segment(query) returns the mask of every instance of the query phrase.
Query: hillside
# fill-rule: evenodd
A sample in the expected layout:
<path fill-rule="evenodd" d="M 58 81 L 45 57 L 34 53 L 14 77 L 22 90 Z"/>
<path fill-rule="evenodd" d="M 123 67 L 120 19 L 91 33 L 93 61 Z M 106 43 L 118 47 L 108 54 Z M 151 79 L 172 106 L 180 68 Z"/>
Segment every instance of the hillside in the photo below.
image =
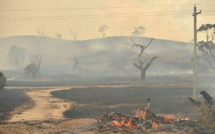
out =
<path fill-rule="evenodd" d="M 1 65 L 1 69 L 8 70 L 23 70 L 26 65 L 30 63 L 30 58 L 32 55 L 39 54 L 43 56 L 42 64 L 41 73 L 52 74 L 84 74 L 103 75 L 120 74 L 133 75 L 139 74 L 139 71 L 134 67 L 132 63 L 138 62 L 137 57 L 137 53 L 140 53 L 138 48 L 129 46 L 128 43 L 131 43 L 130 37 L 110 37 L 87 40 L 77 41 L 49 38 L 45 40 L 38 36 L 12 36 L 14 37 L 0 38 L 1 53 L 0 56 Z M 154 39 L 150 46 L 146 50 L 144 55 L 145 61 L 149 60 L 152 56 L 158 56 L 158 59 L 155 60 L 150 68 L 147 73 L 154 75 L 188 74 L 192 72 L 192 66 L 191 61 L 193 48 L 189 43 L 172 41 L 166 40 Z M 11 58 L 9 53 L 12 46 L 15 46 L 23 49 L 21 59 L 16 65 Z M 141 44 L 143 43 L 147 44 L 150 40 L 150 38 L 140 37 L 135 37 L 134 41 Z M 75 53 L 80 63 L 74 71 L 73 69 L 73 60 L 74 56 L 73 52 Z"/>

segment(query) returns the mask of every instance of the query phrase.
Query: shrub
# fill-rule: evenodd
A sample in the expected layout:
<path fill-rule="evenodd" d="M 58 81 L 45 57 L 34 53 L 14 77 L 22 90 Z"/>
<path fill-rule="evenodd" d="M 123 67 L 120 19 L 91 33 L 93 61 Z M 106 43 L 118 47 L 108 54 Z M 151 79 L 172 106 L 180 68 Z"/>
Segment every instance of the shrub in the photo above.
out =
<path fill-rule="evenodd" d="M 3 89 L 6 84 L 6 78 L 2 72 L 0 72 L 0 89 Z"/>
<path fill-rule="evenodd" d="M 208 129 L 215 129 L 215 105 L 208 105 L 204 103 L 206 102 L 202 101 L 200 107 L 198 107 L 198 109 L 200 113 L 197 114 L 198 120 L 198 122 L 201 128 Z M 215 102 L 212 103 L 215 104 Z"/>

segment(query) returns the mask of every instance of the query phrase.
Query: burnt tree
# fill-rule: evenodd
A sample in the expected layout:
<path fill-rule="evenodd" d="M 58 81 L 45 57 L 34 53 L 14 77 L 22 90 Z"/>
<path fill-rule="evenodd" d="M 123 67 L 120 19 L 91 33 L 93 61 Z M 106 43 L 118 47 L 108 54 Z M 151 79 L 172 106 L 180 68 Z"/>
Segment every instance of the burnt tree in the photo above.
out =
<path fill-rule="evenodd" d="M 79 60 L 78 62 L 77 57 L 75 53 L 73 51 L 74 59 L 73 57 L 73 62 L 74 66 L 73 67 L 73 71 L 77 68 L 75 67 L 79 64 Z"/>
<path fill-rule="evenodd" d="M 134 66 L 141 70 L 141 80 L 145 80 L 146 74 L 147 69 L 151 66 L 152 62 L 157 58 L 156 56 L 154 57 L 148 62 L 144 65 L 142 61 L 141 63 L 140 59 L 139 62 L 140 64 L 139 65 L 135 63 L 133 63 Z"/>
<path fill-rule="evenodd" d="M 71 33 L 74 39 L 75 40 L 76 40 L 79 33 L 75 30 L 76 31 L 70 30 Z"/>
<path fill-rule="evenodd" d="M 141 71 L 141 80 L 144 81 L 146 76 L 146 72 L 150 66 L 151 66 L 153 61 L 157 58 L 159 57 L 155 56 L 152 58 L 146 63 L 144 63 L 143 54 L 145 49 L 150 45 L 153 40 L 153 37 L 147 45 L 142 44 L 138 44 L 134 42 L 133 38 L 131 36 L 131 40 L 133 44 L 130 46 L 135 47 L 141 48 L 140 49 L 140 53 L 136 56 L 138 56 L 138 60 L 139 64 L 135 63 L 132 64 Z"/>
<path fill-rule="evenodd" d="M 38 55 L 34 55 L 36 56 L 32 56 L 31 61 L 31 63 L 26 66 L 24 70 L 25 77 L 32 79 L 34 79 L 38 76 L 40 68 L 41 67 L 42 57 Z"/>
<path fill-rule="evenodd" d="M 0 90 L 2 90 L 6 84 L 6 78 L 4 74 L 5 73 L 0 72 Z"/>

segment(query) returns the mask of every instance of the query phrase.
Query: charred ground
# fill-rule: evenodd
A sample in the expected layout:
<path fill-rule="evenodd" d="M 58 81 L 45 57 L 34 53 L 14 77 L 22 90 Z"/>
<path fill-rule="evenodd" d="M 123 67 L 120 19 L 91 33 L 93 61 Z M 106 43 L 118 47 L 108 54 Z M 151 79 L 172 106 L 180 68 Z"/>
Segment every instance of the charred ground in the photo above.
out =
<path fill-rule="evenodd" d="M 100 115 L 104 112 L 119 112 L 127 114 L 132 115 L 137 108 L 142 104 L 146 103 L 147 98 L 151 98 L 151 108 L 155 113 L 162 114 L 176 114 L 180 111 L 188 117 L 193 110 L 193 107 L 188 100 L 188 96 L 192 96 L 192 87 L 186 86 L 166 86 L 162 85 L 158 86 L 149 85 L 147 86 L 133 86 L 112 88 L 108 87 L 93 87 L 81 89 L 75 88 L 68 90 L 58 91 L 52 92 L 52 95 L 59 98 L 75 102 L 77 103 L 74 108 L 72 108 L 64 113 L 66 117 L 75 119 L 84 118 L 94 118 Z"/>
<path fill-rule="evenodd" d="M 27 90 L 25 89 L 12 89 L 8 90 L 0 90 L 0 103 L 1 101 L 0 106 L 0 120 L 4 120 L 10 117 L 10 116 L 9 112 L 13 111 L 16 107 L 20 106 L 26 102 L 29 101 L 29 97 L 28 97 L 23 93 Z"/>

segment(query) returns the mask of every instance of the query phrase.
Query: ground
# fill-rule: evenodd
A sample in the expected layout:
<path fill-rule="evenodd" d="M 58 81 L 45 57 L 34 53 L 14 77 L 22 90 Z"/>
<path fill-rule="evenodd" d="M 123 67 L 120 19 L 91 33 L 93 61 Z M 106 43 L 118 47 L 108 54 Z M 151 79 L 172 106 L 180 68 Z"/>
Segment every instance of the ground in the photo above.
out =
<path fill-rule="evenodd" d="M 47 85 L 41 86 L 40 82 L 34 85 L 40 85 L 36 87 L 32 84 L 24 84 L 18 83 L 18 85 L 13 83 L 7 86 L 4 91 L 1 91 L 0 100 L 8 99 L 10 103 L 1 103 L 0 108 L 5 110 L 0 113 L 7 113 L 7 118 L 2 117 L 2 121 L 0 123 L 0 133 L 9 134 L 17 133 L 15 134 L 40 133 L 69 133 L 74 134 L 89 133 L 103 133 L 98 131 L 96 117 L 101 115 L 104 112 L 121 112 L 127 114 L 132 114 L 135 109 L 141 104 L 145 103 L 149 96 L 151 99 L 151 108 L 153 112 L 157 114 L 174 115 L 181 111 L 184 116 L 195 119 L 195 115 L 193 106 L 190 103 L 187 98 L 192 96 L 192 85 L 187 83 L 183 84 L 152 83 L 132 82 L 119 82 L 119 84 L 114 83 L 102 83 L 96 84 L 94 83 L 76 84 L 67 83 L 66 86 L 56 86 L 56 82 L 51 82 Z M 14 96 L 8 93 L 13 91 L 20 95 L 14 100 Z M 184 132 L 178 130 L 167 133 L 182 133 Z M 167 132 L 158 132 L 152 129 L 150 133 L 165 133 Z M 205 84 L 204 87 L 199 87 L 198 92 L 203 88 L 208 87 Z M 108 130 L 105 133 L 114 133 Z M 9 104 L 13 107 L 8 107 Z M 28 85 L 24 87 L 22 87 L 23 85 Z M 135 131 L 131 132 L 135 134 Z"/>

